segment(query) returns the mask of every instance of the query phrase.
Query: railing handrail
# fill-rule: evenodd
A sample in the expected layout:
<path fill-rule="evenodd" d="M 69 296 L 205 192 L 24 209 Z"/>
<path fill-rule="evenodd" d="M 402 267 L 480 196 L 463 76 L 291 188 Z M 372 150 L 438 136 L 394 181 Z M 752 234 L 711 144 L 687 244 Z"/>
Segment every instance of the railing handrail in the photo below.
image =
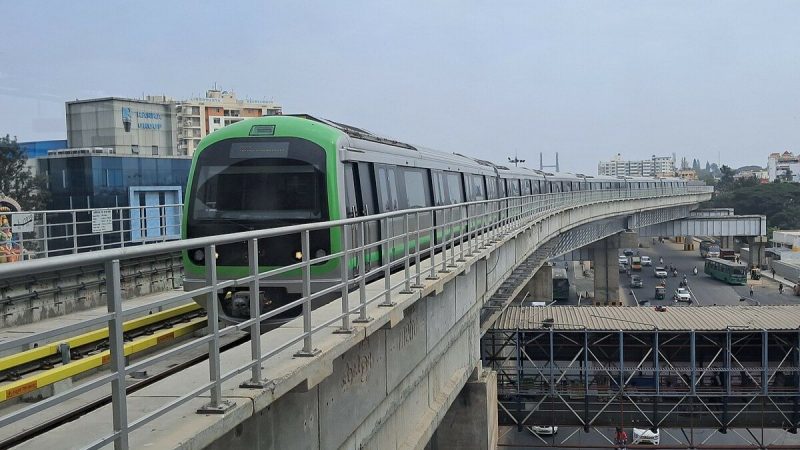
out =
<path fill-rule="evenodd" d="M 45 272 L 58 268 L 62 269 L 80 266 L 101 264 L 112 260 L 137 258 L 204 247 L 208 245 L 221 245 L 253 239 L 259 239 L 356 224 L 369 221 L 374 221 L 407 215 L 448 210 L 465 207 L 496 203 L 500 201 L 517 201 L 527 199 L 541 199 L 609 192 L 631 193 L 646 192 L 659 193 L 660 188 L 644 188 L 621 191 L 611 189 L 607 190 L 575 191 L 555 193 L 537 194 L 526 196 L 467 202 L 456 204 L 395 211 L 351 218 L 266 229 L 239 232 L 219 235 L 169 241 L 157 246 L 142 246 L 101 250 L 77 254 L 57 256 L 14 264 L 0 265 L 0 278 Z M 677 188 L 680 192 L 663 193 L 667 195 L 686 195 L 713 191 L 713 187 L 703 186 L 687 186 L 683 188 Z M 621 196 L 612 200 L 633 198 L 628 196 Z"/>

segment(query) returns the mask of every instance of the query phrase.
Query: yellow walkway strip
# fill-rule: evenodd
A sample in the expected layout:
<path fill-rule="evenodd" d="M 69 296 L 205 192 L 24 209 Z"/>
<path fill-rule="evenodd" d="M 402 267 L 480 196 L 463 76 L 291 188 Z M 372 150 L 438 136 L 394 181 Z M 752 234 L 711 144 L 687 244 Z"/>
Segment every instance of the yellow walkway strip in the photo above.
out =
<path fill-rule="evenodd" d="M 71 349 L 92 343 L 107 339 L 108 335 L 108 327 L 82 334 L 68 339 L 46 344 L 36 348 L 20 352 L 16 354 L 0 358 L 0 372 L 50 356 L 58 354 L 58 348 L 61 343 L 68 343 Z M 189 303 L 181 306 L 176 307 L 128 321 L 123 324 L 123 330 L 126 332 L 140 328 L 200 309 L 196 303 Z"/>
<path fill-rule="evenodd" d="M 54 383 L 74 376 L 106 364 L 110 361 L 110 351 L 106 350 L 102 352 L 47 370 L 0 387 L 0 402 L 16 397 Z M 185 323 L 179 324 L 169 329 L 160 330 L 151 335 L 140 337 L 124 345 L 124 354 L 128 356 L 149 349 L 163 342 L 177 338 L 201 329 L 206 326 L 206 317 L 197 317 Z"/>

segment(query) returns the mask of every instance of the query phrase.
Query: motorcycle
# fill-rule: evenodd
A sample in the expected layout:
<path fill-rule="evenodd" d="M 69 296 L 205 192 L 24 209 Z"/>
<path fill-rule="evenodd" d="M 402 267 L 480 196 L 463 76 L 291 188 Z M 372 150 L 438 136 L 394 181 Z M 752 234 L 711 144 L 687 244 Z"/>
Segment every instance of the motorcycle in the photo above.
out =
<path fill-rule="evenodd" d="M 673 277 L 677 278 L 677 270 L 673 270 Z"/>
<path fill-rule="evenodd" d="M 695 277 L 698 273 L 698 271 L 697 267 L 694 267 L 693 270 L 693 274 Z"/>

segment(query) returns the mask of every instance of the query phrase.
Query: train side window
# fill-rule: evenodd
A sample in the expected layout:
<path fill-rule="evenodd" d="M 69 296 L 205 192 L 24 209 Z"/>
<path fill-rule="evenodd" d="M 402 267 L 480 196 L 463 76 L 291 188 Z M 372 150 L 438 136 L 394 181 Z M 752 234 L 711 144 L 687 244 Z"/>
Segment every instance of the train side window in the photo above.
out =
<path fill-rule="evenodd" d="M 508 192 L 509 196 L 513 196 L 516 197 L 520 195 L 520 189 L 519 180 L 517 179 L 509 179 L 507 180 L 508 188 Z"/>
<path fill-rule="evenodd" d="M 455 173 L 447 173 L 447 182 L 449 197 L 450 204 L 464 203 L 464 195 L 461 183 L 459 179 L 459 175 Z"/>
<path fill-rule="evenodd" d="M 407 206 L 409 208 L 418 208 L 430 206 L 430 197 L 428 194 L 428 184 L 425 178 L 423 171 L 416 169 L 403 168 L 403 176 L 406 190 Z"/>
<path fill-rule="evenodd" d="M 531 195 L 531 184 L 530 186 L 531 181 L 527 179 L 523 180 L 522 181 L 522 195 L 526 196 Z"/>
<path fill-rule="evenodd" d="M 386 169 L 383 167 L 378 167 L 377 171 L 376 178 L 379 194 L 381 212 L 391 211 L 392 200 L 390 196 L 388 183 Z"/>
<path fill-rule="evenodd" d="M 447 203 L 446 197 L 446 193 L 444 181 L 444 176 L 441 171 L 432 171 L 433 183 L 434 201 L 434 205 L 439 206 L 443 205 Z"/>
<path fill-rule="evenodd" d="M 508 197 L 505 183 L 505 180 L 501 179 L 500 178 L 498 182 L 499 194 L 499 198 L 504 198 Z"/>
<path fill-rule="evenodd" d="M 495 177 L 485 177 L 487 198 L 491 200 L 497 198 L 497 183 Z"/>
<path fill-rule="evenodd" d="M 394 211 L 400 209 L 400 204 L 397 186 L 396 169 L 390 166 L 387 170 L 388 183 L 389 187 L 389 191 L 391 198 L 391 208 L 390 210 Z"/>
<path fill-rule="evenodd" d="M 483 182 L 483 177 L 479 175 L 467 175 L 469 178 L 469 183 L 471 187 L 470 192 L 472 196 L 468 199 L 471 201 L 482 201 L 486 199 Z"/>

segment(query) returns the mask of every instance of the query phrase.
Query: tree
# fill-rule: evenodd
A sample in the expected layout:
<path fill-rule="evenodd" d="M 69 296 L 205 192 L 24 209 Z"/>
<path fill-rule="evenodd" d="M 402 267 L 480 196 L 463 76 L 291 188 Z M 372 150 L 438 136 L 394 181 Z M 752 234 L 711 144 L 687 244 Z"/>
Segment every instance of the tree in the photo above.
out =
<path fill-rule="evenodd" d="M 723 207 L 734 208 L 737 214 L 757 214 L 767 216 L 767 227 L 777 227 L 781 229 L 800 229 L 800 202 L 796 201 L 800 196 L 800 183 L 769 183 L 743 187 L 735 187 L 728 191 L 720 193 L 706 206 L 719 209 Z"/>
<path fill-rule="evenodd" d="M 720 168 L 721 176 L 720 180 L 717 186 L 718 190 L 723 191 L 729 190 L 733 188 L 734 184 L 734 180 L 733 176 L 735 172 L 734 170 L 726 165 L 723 165 L 721 169 Z"/>
<path fill-rule="evenodd" d="M 7 196 L 17 201 L 24 210 L 32 210 L 43 209 L 46 205 L 49 195 L 44 177 L 35 177 L 27 165 L 27 157 L 15 138 L 13 139 L 7 135 L 0 138 L 0 194 Z"/>

